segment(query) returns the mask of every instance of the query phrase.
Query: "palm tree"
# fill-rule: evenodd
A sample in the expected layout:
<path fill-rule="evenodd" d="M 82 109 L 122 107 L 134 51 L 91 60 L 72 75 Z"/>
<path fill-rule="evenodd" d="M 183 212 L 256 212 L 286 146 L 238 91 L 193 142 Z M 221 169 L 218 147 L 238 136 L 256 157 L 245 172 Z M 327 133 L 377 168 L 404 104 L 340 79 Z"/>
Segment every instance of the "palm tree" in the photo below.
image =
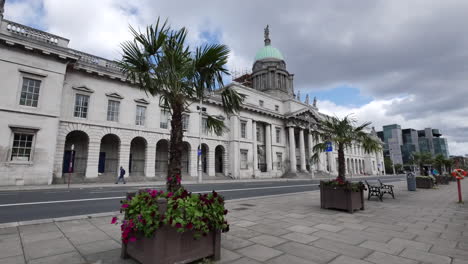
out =
<path fill-rule="evenodd" d="M 183 114 L 188 108 L 190 104 L 204 100 L 212 91 L 219 89 L 224 110 L 227 115 L 237 112 L 240 108 L 245 96 L 228 87 L 223 86 L 223 75 L 229 74 L 226 65 L 230 51 L 227 46 L 219 44 L 207 44 L 192 50 L 186 42 L 187 31 L 185 27 L 178 30 L 171 29 L 167 22 L 161 23 L 158 17 L 157 24 L 146 27 L 146 32 L 141 32 L 129 26 L 133 39 L 121 44 L 123 55 L 122 59 L 118 62 L 127 78 L 142 90 L 153 96 L 159 96 L 160 105 L 169 111 L 172 116 L 171 123 L 169 159 L 167 178 L 167 188 L 170 192 L 180 188 L 181 160 L 183 148 L 183 137 L 182 120 Z M 218 134 L 222 133 L 225 129 L 224 122 L 213 116 L 207 115 L 207 126 L 209 130 Z"/>
<path fill-rule="evenodd" d="M 432 164 L 432 157 L 431 153 L 427 152 L 420 152 L 416 153 L 413 153 L 413 157 L 412 159 L 414 164 L 420 165 L 419 166 L 420 170 L 420 174 L 423 175 L 424 167 L 424 165 Z"/>
<path fill-rule="evenodd" d="M 337 117 L 330 117 L 326 118 L 319 123 L 318 129 L 311 132 L 313 137 L 316 142 L 321 141 L 321 143 L 316 144 L 313 148 L 313 153 L 312 160 L 318 160 L 319 154 L 327 150 L 327 142 L 336 143 L 338 154 L 338 179 L 345 181 L 345 173 L 346 169 L 344 151 L 346 147 L 351 147 L 354 142 L 361 145 L 366 153 L 376 152 L 381 149 L 380 140 L 375 136 L 371 135 L 365 131 L 371 123 L 367 122 L 357 126 L 357 122 L 354 118 L 347 116 L 341 119 Z"/>
<path fill-rule="evenodd" d="M 441 155 L 443 154 L 437 154 L 433 160 L 433 163 L 435 167 L 439 170 L 439 173 L 442 173 L 442 168 L 445 167 L 445 163 L 446 161 L 445 156 Z"/>

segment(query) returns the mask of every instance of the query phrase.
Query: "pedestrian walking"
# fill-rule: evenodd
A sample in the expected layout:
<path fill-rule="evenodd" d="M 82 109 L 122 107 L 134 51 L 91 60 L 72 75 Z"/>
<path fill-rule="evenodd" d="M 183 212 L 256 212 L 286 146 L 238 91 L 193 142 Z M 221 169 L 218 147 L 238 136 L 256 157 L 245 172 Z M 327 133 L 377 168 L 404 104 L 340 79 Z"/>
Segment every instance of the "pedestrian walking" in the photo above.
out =
<path fill-rule="evenodd" d="M 120 173 L 118 178 L 116 182 L 114 183 L 117 184 L 118 184 L 121 179 L 125 185 L 126 183 L 126 182 L 124 178 L 124 176 L 126 172 L 122 166 L 120 166 Z"/>

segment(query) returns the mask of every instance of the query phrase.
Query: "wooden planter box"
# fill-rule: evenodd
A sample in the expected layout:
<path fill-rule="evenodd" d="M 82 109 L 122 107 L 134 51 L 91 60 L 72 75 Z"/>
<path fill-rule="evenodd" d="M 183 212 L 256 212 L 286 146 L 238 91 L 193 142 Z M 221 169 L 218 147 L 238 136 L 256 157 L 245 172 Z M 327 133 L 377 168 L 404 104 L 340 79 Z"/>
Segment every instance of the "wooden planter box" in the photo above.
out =
<path fill-rule="evenodd" d="M 207 236 L 203 236 L 199 239 L 195 239 L 192 231 L 180 233 L 174 228 L 170 226 L 163 226 L 157 230 L 152 238 L 147 238 L 140 234 L 136 234 L 137 240 L 134 242 L 122 243 L 122 258 L 131 258 L 143 264 L 161 264 L 188 263 L 208 257 L 215 261 L 220 259 L 221 239 L 221 231 L 207 233 Z M 163 199 L 158 200 L 159 211 L 161 214 L 165 212 L 167 205 L 167 201 Z"/>
<path fill-rule="evenodd" d="M 352 191 L 348 189 L 338 187 L 326 186 L 323 181 L 320 184 L 320 196 L 321 208 L 328 209 L 336 209 L 345 210 L 352 213 L 356 210 L 364 210 L 364 190 L 356 191 Z"/>
<path fill-rule="evenodd" d="M 446 176 L 442 176 L 438 175 L 440 176 L 435 176 L 437 184 L 444 184 L 448 185 L 450 181 L 450 177 Z"/>
<path fill-rule="evenodd" d="M 434 184 L 431 178 L 426 178 L 416 177 L 416 187 L 419 188 L 429 189 L 433 188 Z"/>

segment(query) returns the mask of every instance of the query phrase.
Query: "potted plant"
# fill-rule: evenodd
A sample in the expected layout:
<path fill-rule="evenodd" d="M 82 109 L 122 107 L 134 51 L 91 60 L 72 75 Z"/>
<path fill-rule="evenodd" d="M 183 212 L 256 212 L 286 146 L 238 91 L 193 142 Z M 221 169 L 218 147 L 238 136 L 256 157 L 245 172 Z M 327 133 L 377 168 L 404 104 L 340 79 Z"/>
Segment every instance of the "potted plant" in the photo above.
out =
<path fill-rule="evenodd" d="M 416 179 L 416 187 L 419 188 L 430 189 L 434 187 L 434 183 L 435 181 L 434 177 L 428 176 L 417 176 Z"/>
<path fill-rule="evenodd" d="M 352 183 L 346 180 L 345 174 L 346 170 L 345 155 L 345 148 L 354 146 L 352 144 L 358 144 L 363 148 L 366 153 L 381 151 L 381 142 L 373 128 L 370 134 L 365 131 L 371 123 L 368 122 L 358 125 L 356 120 L 349 115 L 341 119 L 336 117 L 327 117 L 320 121 L 317 129 L 311 131 L 312 135 L 316 142 L 320 142 L 313 147 L 314 154 L 311 158 L 312 161 L 319 161 L 319 155 L 321 152 L 330 151 L 330 145 L 334 145 L 337 147 L 338 159 L 338 176 L 335 180 L 329 181 L 321 181 L 320 185 L 321 197 L 321 208 L 329 208 L 342 209 L 352 213 L 356 209 L 364 210 L 364 197 L 363 192 L 365 188 L 362 182 L 356 183 Z"/>
<path fill-rule="evenodd" d="M 225 217 L 228 211 L 224 208 L 224 199 L 214 191 L 208 194 L 193 194 L 181 188 L 174 193 L 149 189 L 127 194 L 127 199 L 122 201 L 121 209 L 125 214 L 124 220 L 120 221 L 115 216 L 112 220 L 112 224 L 120 224 L 122 236 L 122 258 L 130 257 L 144 264 L 154 264 L 187 263 L 209 257 L 218 261 L 220 257 L 220 232 L 226 232 L 230 229 Z"/>
<path fill-rule="evenodd" d="M 361 182 L 356 183 L 352 183 L 348 181 L 342 181 L 338 178 L 331 181 L 320 181 L 320 190 L 321 208 L 327 209 L 331 208 L 345 210 L 352 213 L 356 210 L 364 210 L 364 195 L 363 191 L 365 190 L 364 184 Z"/>

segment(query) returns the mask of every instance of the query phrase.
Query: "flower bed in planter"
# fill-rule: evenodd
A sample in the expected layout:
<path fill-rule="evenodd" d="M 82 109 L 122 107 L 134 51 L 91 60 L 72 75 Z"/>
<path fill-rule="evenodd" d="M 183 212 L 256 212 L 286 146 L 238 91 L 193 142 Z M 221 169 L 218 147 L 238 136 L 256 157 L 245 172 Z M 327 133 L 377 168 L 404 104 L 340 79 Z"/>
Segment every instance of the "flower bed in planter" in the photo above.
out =
<path fill-rule="evenodd" d="M 421 188 L 430 189 L 434 187 L 434 181 L 432 177 L 428 176 L 417 176 L 416 179 L 416 186 L 417 188 Z"/>
<path fill-rule="evenodd" d="M 437 184 L 449 184 L 450 180 L 451 177 L 446 176 L 442 175 L 437 175 L 439 176 L 435 176 L 435 177 Z"/>
<path fill-rule="evenodd" d="M 364 210 L 364 186 L 361 182 L 357 183 L 344 182 L 337 180 L 330 181 L 320 181 L 320 196 L 321 208 L 328 209 L 336 209 L 345 210 L 352 213 L 356 210 Z"/>
<path fill-rule="evenodd" d="M 122 201 L 122 209 L 125 213 L 125 219 L 121 222 L 122 238 L 122 258 L 130 257 L 144 264 L 189 263 L 203 258 L 210 257 L 215 260 L 220 260 L 220 231 L 227 232 L 229 227 L 225 219 L 227 212 L 224 207 L 224 199 L 216 193 L 194 195 L 181 188 L 177 193 L 165 193 L 155 190 L 144 190 L 128 195 L 126 200 Z M 118 220 L 113 218 L 112 223 L 116 224 Z"/>

